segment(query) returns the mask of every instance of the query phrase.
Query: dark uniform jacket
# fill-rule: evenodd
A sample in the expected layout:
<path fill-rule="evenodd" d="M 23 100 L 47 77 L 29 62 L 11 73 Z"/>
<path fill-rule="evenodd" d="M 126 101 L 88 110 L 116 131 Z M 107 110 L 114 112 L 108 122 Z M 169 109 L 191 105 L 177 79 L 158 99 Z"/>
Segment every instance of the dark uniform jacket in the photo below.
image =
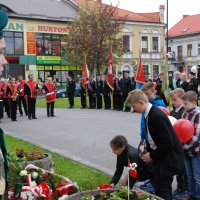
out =
<path fill-rule="evenodd" d="M 188 87 L 189 85 L 187 81 L 183 81 L 185 82 L 180 82 L 179 87 L 182 88 L 186 93 L 188 91 Z"/>
<path fill-rule="evenodd" d="M 91 83 L 91 81 L 89 81 L 88 86 L 88 95 L 91 96 L 96 94 L 96 85 L 94 79 Z M 90 85 L 90 86 L 89 87 L 89 85 Z M 91 88 L 90 89 L 90 87 L 91 87 Z"/>
<path fill-rule="evenodd" d="M 136 88 L 136 83 L 134 75 L 131 79 L 131 90 L 135 90 Z"/>
<path fill-rule="evenodd" d="M 108 84 L 106 80 L 104 81 L 103 82 L 103 95 L 111 95 L 112 91 Z"/>
<path fill-rule="evenodd" d="M 85 96 L 86 94 L 86 88 L 85 90 L 86 84 L 84 88 L 82 85 L 82 83 L 80 83 L 80 88 L 79 93 L 81 96 Z"/>
<path fill-rule="evenodd" d="M 129 159 L 131 164 L 134 163 L 138 164 L 139 158 L 139 156 L 138 149 L 135 148 L 130 145 L 127 145 L 127 146 L 124 150 L 121 155 L 117 156 L 117 159 L 116 170 L 114 174 L 110 183 L 116 185 L 120 179 L 123 172 L 124 167 L 127 167 L 128 165 L 128 159 Z"/>
<path fill-rule="evenodd" d="M 101 80 L 97 81 L 96 82 L 96 95 L 99 95 L 103 93 L 103 81 Z"/>
<path fill-rule="evenodd" d="M 156 90 L 158 95 L 161 96 L 159 95 L 163 92 L 161 92 L 162 88 L 162 82 L 160 78 L 159 77 L 155 79 L 152 79 L 154 80 L 152 81 L 157 83 L 157 87 Z"/>
<path fill-rule="evenodd" d="M 159 172 L 162 177 L 172 176 L 177 174 L 181 172 L 182 171 L 183 163 L 183 149 L 181 144 L 174 130 L 170 121 L 164 112 L 163 112 L 158 108 L 154 106 L 152 106 L 149 112 L 148 117 L 148 125 L 149 133 L 157 148 L 157 149 L 154 150 L 150 148 L 150 145 L 147 149 L 147 151 L 150 152 L 150 156 L 153 160 L 154 164 L 158 167 L 157 171 Z"/>
<path fill-rule="evenodd" d="M 117 95 L 121 95 L 122 93 L 123 86 L 123 82 L 121 81 L 123 81 L 121 77 L 121 79 L 116 78 L 114 81 L 114 94 Z"/>
<path fill-rule="evenodd" d="M 131 90 L 131 81 L 130 77 L 126 78 L 123 78 L 122 81 L 122 91 L 123 95 L 128 95 L 128 94 Z"/>
<path fill-rule="evenodd" d="M 196 78 L 192 78 L 189 83 L 188 87 L 188 91 L 193 91 L 197 93 L 198 95 L 198 80 Z"/>
<path fill-rule="evenodd" d="M 70 80 L 72 81 L 68 81 L 67 84 L 67 95 L 74 95 L 75 93 L 75 91 L 76 85 L 74 80 Z"/>

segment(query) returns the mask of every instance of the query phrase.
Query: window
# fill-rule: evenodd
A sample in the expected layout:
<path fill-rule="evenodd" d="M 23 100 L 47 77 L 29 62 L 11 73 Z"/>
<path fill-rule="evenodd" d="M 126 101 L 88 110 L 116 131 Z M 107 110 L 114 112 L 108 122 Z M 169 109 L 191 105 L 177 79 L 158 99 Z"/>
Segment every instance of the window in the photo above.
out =
<path fill-rule="evenodd" d="M 153 65 L 153 74 L 159 74 L 159 66 L 157 65 Z"/>
<path fill-rule="evenodd" d="M 24 48 L 23 37 L 23 33 L 21 32 L 5 32 L 6 49 L 5 54 L 10 55 L 23 55 L 24 53 Z"/>
<path fill-rule="evenodd" d="M 60 35 L 45 34 L 37 33 L 36 36 L 36 54 L 39 55 L 60 55 L 61 53 L 61 42 Z"/>
<path fill-rule="evenodd" d="M 188 44 L 187 47 L 187 56 L 190 57 L 192 56 L 192 44 Z"/>
<path fill-rule="evenodd" d="M 154 52 L 158 52 L 159 50 L 159 48 L 158 37 L 152 37 L 152 51 Z"/>
<path fill-rule="evenodd" d="M 178 61 L 182 61 L 183 60 L 182 55 L 182 46 L 178 46 L 177 48 L 178 54 Z"/>
<path fill-rule="evenodd" d="M 130 52 L 130 35 L 123 35 L 123 50 L 126 54 L 126 52 Z"/>
<path fill-rule="evenodd" d="M 149 71 L 148 66 L 149 65 L 142 65 L 144 74 L 148 74 Z"/>
<path fill-rule="evenodd" d="M 148 37 L 146 36 L 142 36 L 142 52 L 148 52 Z"/>
<path fill-rule="evenodd" d="M 198 44 L 198 55 L 200 55 L 200 44 Z"/>

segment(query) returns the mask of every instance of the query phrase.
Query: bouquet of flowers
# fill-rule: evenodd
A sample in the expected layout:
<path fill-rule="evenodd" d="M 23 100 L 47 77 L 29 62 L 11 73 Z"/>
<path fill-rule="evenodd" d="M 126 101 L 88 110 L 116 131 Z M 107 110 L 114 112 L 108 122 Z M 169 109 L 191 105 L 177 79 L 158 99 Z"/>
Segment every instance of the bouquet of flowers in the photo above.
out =
<path fill-rule="evenodd" d="M 65 198 L 69 195 L 74 193 L 78 191 L 78 187 L 72 182 L 68 179 L 59 175 L 52 173 L 37 167 L 33 165 L 28 165 L 25 169 L 20 171 L 19 175 L 17 176 L 15 180 L 15 184 L 8 191 L 7 200 L 12 200 L 16 199 L 21 200 L 33 200 L 37 199 L 56 200 L 58 199 L 61 200 Z"/>

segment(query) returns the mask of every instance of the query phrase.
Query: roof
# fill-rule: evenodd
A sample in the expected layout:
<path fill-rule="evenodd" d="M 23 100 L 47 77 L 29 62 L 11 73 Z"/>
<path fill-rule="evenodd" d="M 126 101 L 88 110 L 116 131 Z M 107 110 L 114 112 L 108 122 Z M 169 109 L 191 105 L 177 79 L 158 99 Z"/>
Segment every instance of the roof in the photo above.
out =
<path fill-rule="evenodd" d="M 66 1 L 60 0 L 1 0 L 0 2 L 0 6 L 4 6 L 8 8 L 8 9 L 13 11 L 8 13 L 8 16 L 22 17 L 25 18 L 44 19 L 48 20 L 65 21 L 71 20 L 77 15 L 78 11 L 78 7 L 75 3 L 70 0 L 64 0 Z"/>
<path fill-rule="evenodd" d="M 137 13 L 130 11 L 119 8 L 117 8 L 118 14 L 118 16 L 116 17 L 122 18 L 126 16 L 126 20 L 129 21 L 139 22 L 156 23 L 161 23 L 160 14 L 159 12 L 145 13 Z M 72 0 L 75 2 L 80 5 L 82 4 L 83 6 L 86 1 L 86 0 Z M 98 3 L 98 0 L 97 1 L 91 0 L 89 0 L 86 2 L 91 3 L 91 2 L 94 3 Z M 104 3 L 103 5 L 105 5 Z"/>
<path fill-rule="evenodd" d="M 169 37 L 185 36 L 197 33 L 200 33 L 200 23 L 199 25 L 200 18 L 200 14 L 196 14 L 198 15 L 185 16 L 176 24 L 170 29 L 168 33 Z"/>

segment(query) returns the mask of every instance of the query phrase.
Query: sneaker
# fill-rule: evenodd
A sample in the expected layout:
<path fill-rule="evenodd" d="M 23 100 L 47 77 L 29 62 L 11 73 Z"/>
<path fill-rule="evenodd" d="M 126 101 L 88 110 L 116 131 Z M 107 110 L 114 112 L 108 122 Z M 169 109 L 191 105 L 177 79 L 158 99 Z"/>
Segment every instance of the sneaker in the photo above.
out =
<path fill-rule="evenodd" d="M 139 186 L 141 189 L 147 189 L 152 187 L 151 181 L 149 180 L 145 182 Z"/>

